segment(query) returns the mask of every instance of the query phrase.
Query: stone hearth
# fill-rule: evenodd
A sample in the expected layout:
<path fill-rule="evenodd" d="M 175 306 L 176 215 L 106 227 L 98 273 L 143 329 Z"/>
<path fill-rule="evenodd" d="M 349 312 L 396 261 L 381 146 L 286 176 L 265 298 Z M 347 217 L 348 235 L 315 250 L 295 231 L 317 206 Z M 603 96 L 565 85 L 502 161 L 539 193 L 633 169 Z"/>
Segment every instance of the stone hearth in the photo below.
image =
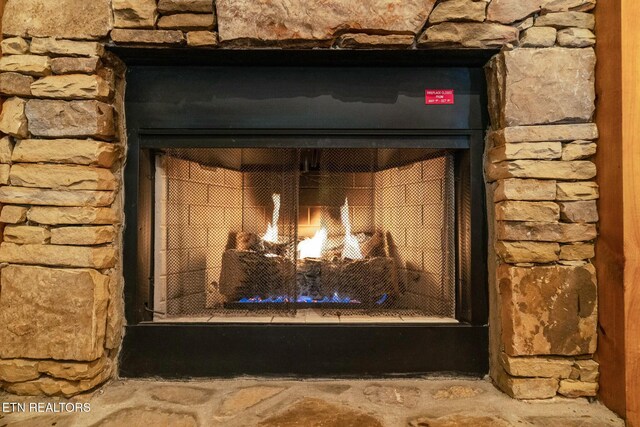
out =
<path fill-rule="evenodd" d="M 279 427 L 314 426 L 340 427 L 345 425 L 397 427 L 404 426 L 416 427 L 429 426 L 445 427 L 462 426 L 485 427 L 506 427 L 515 425 L 573 427 L 624 427 L 624 422 L 599 403 L 592 404 L 580 399 L 553 399 L 549 401 L 523 402 L 511 399 L 494 388 L 488 381 L 456 379 L 446 380 L 399 380 L 291 381 L 235 379 L 231 381 L 215 380 L 182 382 L 117 380 L 93 393 L 68 399 L 60 397 L 21 397 L 0 393 L 0 401 L 15 403 L 13 412 L 0 415 L 0 422 L 6 422 L 10 425 L 47 425 L 84 426 L 88 425 L 107 426 L 138 425 L 141 419 L 153 425 L 208 426 L 242 427 L 247 426 Z M 27 409 L 31 403 L 41 403 L 57 409 L 79 404 L 84 412 L 48 414 L 20 413 L 17 404 L 24 404 Z"/>
<path fill-rule="evenodd" d="M 489 213 L 491 377 L 509 396 L 526 399 L 595 396 L 598 388 L 598 363 L 591 359 L 596 349 L 597 287 L 592 260 L 598 222 L 596 169 L 591 157 L 595 154 L 598 131 L 594 122 L 594 0 L 375 0 L 329 0 L 319 7 L 285 1 L 203 0 L 8 0 L 4 11 L 0 90 L 4 101 L 0 118 L 0 222 L 4 230 L 0 249 L 1 275 L 0 306 L 0 381 L 4 389 L 15 394 L 71 396 L 93 388 L 115 376 L 124 323 L 122 263 L 123 189 L 122 168 L 127 147 L 124 110 L 125 67 L 105 46 L 180 47 L 187 49 L 281 48 L 390 49 L 502 49 L 486 66 L 491 124 L 486 140 L 486 175 Z"/>

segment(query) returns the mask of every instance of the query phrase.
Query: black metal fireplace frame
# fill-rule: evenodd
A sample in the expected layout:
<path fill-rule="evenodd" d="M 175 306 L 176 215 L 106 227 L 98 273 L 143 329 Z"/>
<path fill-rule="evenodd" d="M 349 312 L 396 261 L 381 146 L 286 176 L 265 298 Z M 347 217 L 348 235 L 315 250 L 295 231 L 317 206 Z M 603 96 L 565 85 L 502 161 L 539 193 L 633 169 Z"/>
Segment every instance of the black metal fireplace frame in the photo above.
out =
<path fill-rule="evenodd" d="M 477 125 L 467 129 L 378 129 L 370 131 L 359 129 L 263 129 L 183 127 L 184 121 L 167 119 L 162 127 L 150 126 L 138 119 L 142 104 L 128 105 L 128 154 L 125 172 L 125 213 L 124 258 L 126 326 L 120 369 L 121 377 L 160 376 L 170 378 L 214 376 L 263 375 L 329 377 L 407 375 L 450 372 L 481 376 L 488 372 L 488 319 L 486 260 L 486 220 L 482 166 L 484 126 L 487 122 L 486 111 L 478 111 Z M 331 324 L 153 323 L 148 321 L 152 312 L 151 236 L 152 210 L 148 202 L 152 194 L 153 164 L 147 154 L 151 150 L 178 145 L 182 147 L 294 147 L 317 146 L 319 138 L 333 147 L 361 146 L 371 140 L 384 141 L 384 147 L 420 147 L 464 150 L 470 155 L 471 205 L 471 283 L 457 308 L 458 324 L 429 324 L 409 323 L 387 324 Z M 408 66 L 440 65 L 478 67 L 494 52 L 477 52 L 465 58 L 456 53 L 447 64 L 445 52 L 418 55 L 414 52 L 373 55 L 369 53 L 331 56 L 325 52 L 314 55 L 306 51 L 287 54 L 287 61 L 280 52 L 271 57 L 269 52 L 248 52 L 233 54 L 211 54 L 211 63 L 241 65 L 309 65 L 390 64 L 403 63 Z M 134 50 L 114 49 L 130 65 L 167 65 L 184 63 L 203 64 L 203 58 L 179 52 L 171 60 L 163 55 L 152 60 Z M 153 93 L 155 100 L 167 101 L 174 93 Z M 484 85 L 478 91 L 486 106 Z M 194 113 L 187 105 L 184 114 Z"/>

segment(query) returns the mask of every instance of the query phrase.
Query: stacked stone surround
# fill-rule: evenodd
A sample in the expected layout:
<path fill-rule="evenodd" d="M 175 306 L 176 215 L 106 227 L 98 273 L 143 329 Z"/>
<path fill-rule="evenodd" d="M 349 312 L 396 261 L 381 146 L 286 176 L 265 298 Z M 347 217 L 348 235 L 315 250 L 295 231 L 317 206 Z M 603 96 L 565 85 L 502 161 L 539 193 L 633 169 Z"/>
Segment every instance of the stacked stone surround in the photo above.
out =
<path fill-rule="evenodd" d="M 503 390 L 517 398 L 546 398 L 554 396 L 594 396 L 597 390 L 598 366 L 591 358 L 596 349 L 597 291 L 594 268 L 590 261 L 597 232 L 595 166 L 589 159 L 595 154 L 597 130 L 592 121 L 594 110 L 594 0 L 331 0 L 320 3 L 283 1 L 199 0 L 8 0 L 5 8 L 0 76 L 0 94 L 4 100 L 0 117 L 0 222 L 2 226 L 0 300 L 0 381 L 4 389 L 17 394 L 72 395 L 96 387 L 115 375 L 123 328 L 123 283 L 121 271 L 122 173 L 126 144 L 123 110 L 124 66 L 104 48 L 108 45 L 229 49 L 247 47 L 369 49 L 503 48 L 487 67 L 491 120 L 486 147 L 486 173 L 489 208 L 492 377 Z"/>

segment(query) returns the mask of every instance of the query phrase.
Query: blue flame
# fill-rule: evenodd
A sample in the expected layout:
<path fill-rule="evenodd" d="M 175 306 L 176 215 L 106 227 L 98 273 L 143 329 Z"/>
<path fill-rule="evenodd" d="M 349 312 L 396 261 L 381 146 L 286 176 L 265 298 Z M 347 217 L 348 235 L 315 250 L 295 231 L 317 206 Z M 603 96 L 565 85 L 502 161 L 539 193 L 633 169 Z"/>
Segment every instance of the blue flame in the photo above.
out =
<path fill-rule="evenodd" d="M 240 303 L 290 303 L 294 302 L 301 303 L 332 303 L 355 304 L 360 304 L 360 301 L 346 297 L 339 296 L 338 293 L 334 293 L 331 297 L 327 296 L 320 299 L 315 299 L 309 296 L 299 296 L 295 299 L 288 296 L 279 296 L 263 298 L 256 296 L 249 298 L 243 298 L 238 301 Z"/>
<path fill-rule="evenodd" d="M 385 294 L 375 303 L 379 305 L 384 303 L 388 298 L 388 294 Z"/>

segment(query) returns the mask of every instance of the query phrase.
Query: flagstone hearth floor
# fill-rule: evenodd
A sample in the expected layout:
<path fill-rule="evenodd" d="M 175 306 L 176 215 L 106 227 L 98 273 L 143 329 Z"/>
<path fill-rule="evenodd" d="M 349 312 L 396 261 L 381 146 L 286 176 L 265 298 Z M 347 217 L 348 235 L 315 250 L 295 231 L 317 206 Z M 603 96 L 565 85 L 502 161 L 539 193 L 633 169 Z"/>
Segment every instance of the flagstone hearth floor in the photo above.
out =
<path fill-rule="evenodd" d="M 0 403 L 25 403 L 28 410 L 30 403 L 68 403 L 89 404 L 90 412 L 67 414 L 35 413 L 0 413 L 0 427 L 89 426 L 179 426 L 187 426 L 342 427 L 409 426 L 450 427 L 460 426 L 487 427 L 518 426 L 579 427 L 624 426 L 623 422 L 598 402 L 591 403 L 586 400 L 555 398 L 547 401 L 529 402 L 515 401 L 495 389 L 487 380 L 446 379 L 293 381 L 254 379 L 175 382 L 146 380 L 142 381 L 115 381 L 90 394 L 68 399 L 27 398 L 0 393 Z"/>

